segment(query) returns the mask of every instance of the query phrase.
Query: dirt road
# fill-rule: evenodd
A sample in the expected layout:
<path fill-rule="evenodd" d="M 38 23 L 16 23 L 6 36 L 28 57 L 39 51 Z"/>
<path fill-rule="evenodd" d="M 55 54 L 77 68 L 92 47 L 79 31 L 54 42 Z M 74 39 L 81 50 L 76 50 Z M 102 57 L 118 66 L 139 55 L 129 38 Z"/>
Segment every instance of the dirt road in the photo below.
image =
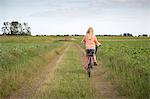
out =
<path fill-rule="evenodd" d="M 99 60 L 99 64 L 96 68 L 95 66 L 91 78 L 88 78 L 86 72 L 82 70 L 82 64 L 84 55 L 84 51 L 81 47 L 76 44 L 72 42 L 68 42 L 62 54 L 54 58 L 42 72 L 34 78 L 32 83 L 33 84 L 24 86 L 20 89 L 12 94 L 11 96 L 7 97 L 7 99 L 31 99 L 29 98 L 35 99 L 40 98 L 38 99 L 44 98 L 43 99 L 47 98 L 48 99 L 55 98 L 60 99 L 60 97 L 65 97 L 68 99 L 70 97 L 81 99 L 92 99 L 90 98 L 97 99 L 126 99 L 125 97 L 121 96 L 119 96 L 113 85 L 108 81 L 104 78 L 107 76 L 107 71 L 101 67 L 101 64 Z M 62 72 L 68 73 L 70 74 L 61 74 Z M 79 67 L 74 67 L 77 66 Z M 67 92 L 69 93 L 64 93 Z"/>

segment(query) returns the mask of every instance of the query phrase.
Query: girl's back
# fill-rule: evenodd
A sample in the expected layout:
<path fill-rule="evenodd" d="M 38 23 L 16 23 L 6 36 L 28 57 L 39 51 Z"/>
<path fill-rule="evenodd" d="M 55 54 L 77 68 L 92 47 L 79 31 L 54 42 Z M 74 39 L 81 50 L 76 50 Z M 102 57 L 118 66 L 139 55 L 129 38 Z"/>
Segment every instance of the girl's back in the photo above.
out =
<path fill-rule="evenodd" d="M 93 36 L 87 35 L 85 37 L 84 35 L 83 41 L 86 47 L 86 49 L 95 49 L 96 41 L 97 41 L 96 36 L 92 35 Z"/>

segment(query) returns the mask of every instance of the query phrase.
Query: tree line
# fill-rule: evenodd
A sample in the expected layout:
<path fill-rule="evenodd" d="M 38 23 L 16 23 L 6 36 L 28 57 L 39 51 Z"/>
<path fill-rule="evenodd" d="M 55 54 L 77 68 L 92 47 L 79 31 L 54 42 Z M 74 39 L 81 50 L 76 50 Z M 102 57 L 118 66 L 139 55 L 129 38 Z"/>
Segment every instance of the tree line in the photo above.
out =
<path fill-rule="evenodd" d="M 3 33 L 3 35 L 31 35 L 31 29 L 28 25 L 28 23 L 24 22 L 25 23 L 20 23 L 17 21 L 13 21 L 11 22 L 4 22 L 3 25 L 4 25 L 1 29 Z"/>

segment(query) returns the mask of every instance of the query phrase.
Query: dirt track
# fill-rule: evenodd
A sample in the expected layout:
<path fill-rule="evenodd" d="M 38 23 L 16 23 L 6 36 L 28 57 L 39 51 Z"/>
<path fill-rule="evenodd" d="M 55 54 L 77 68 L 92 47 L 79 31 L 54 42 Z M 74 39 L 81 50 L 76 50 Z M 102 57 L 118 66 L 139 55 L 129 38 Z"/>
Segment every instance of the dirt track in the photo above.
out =
<path fill-rule="evenodd" d="M 24 86 L 20 89 L 11 95 L 12 96 L 7 97 L 7 99 L 28 99 L 32 97 L 36 92 L 39 89 L 43 86 L 49 74 L 50 75 L 52 73 L 65 55 L 71 44 L 70 42 L 69 44 L 67 44 L 64 50 L 63 54 L 62 54 L 54 59 L 54 60 L 50 62 L 48 66 L 42 71 L 42 73 L 35 78 L 34 79 L 31 85 L 27 86 Z M 105 78 L 107 75 L 106 71 L 101 67 L 101 63 L 99 61 L 99 65 L 96 67 L 94 67 L 94 69 L 92 73 L 92 76 L 89 81 L 90 81 L 91 85 L 96 89 L 96 93 L 99 98 L 97 99 L 101 99 L 102 96 L 105 99 L 126 99 L 125 97 L 121 96 L 120 97 L 115 89 L 114 91 L 114 87 L 109 81 L 105 80 Z M 84 51 L 80 46 L 76 45 L 72 45 L 72 46 L 76 46 L 76 48 L 78 51 L 81 57 L 80 56 L 81 60 L 84 56 Z"/>
<path fill-rule="evenodd" d="M 48 75 L 52 72 L 53 72 L 55 68 L 56 68 L 60 61 L 64 56 L 70 45 L 70 44 L 67 43 L 63 46 L 66 46 L 63 52 L 64 53 L 56 57 L 49 63 L 47 67 L 43 70 L 42 71 L 40 74 L 35 77 L 33 77 L 33 80 L 30 85 L 21 86 L 23 87 L 21 88 L 15 92 L 13 93 L 8 97 L 5 98 L 8 99 L 28 99 L 33 96 L 36 91 L 43 85 L 45 80 L 46 80 Z"/>
<path fill-rule="evenodd" d="M 107 72 L 110 72 L 101 67 L 102 64 L 100 60 L 98 60 L 98 66 L 95 66 L 92 72 L 92 77 L 90 79 L 91 83 L 93 86 L 94 88 L 95 86 L 97 96 L 101 97 L 105 99 L 127 99 L 127 98 L 123 96 L 119 96 L 118 92 L 116 91 L 114 86 L 109 81 L 105 79 L 108 75 L 107 76 Z M 83 49 L 78 46 L 79 50 L 80 48 L 80 53 L 82 53 L 82 55 L 86 54 L 85 53 Z M 83 59 L 84 56 L 82 56 Z"/>

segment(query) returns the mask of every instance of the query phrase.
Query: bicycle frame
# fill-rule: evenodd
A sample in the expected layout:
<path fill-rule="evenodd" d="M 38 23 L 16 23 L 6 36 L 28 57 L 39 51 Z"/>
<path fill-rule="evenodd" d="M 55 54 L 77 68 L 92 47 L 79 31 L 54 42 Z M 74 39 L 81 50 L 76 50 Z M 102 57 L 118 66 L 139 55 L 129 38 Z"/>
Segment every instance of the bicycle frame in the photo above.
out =
<path fill-rule="evenodd" d="M 94 61 L 94 57 L 92 56 L 88 56 L 88 66 L 91 65 L 93 66 Z"/>
<path fill-rule="evenodd" d="M 90 78 L 91 74 L 91 68 L 92 70 L 94 63 L 93 65 L 94 61 L 94 57 L 92 56 L 87 56 L 88 58 L 88 66 L 87 71 Z"/>

